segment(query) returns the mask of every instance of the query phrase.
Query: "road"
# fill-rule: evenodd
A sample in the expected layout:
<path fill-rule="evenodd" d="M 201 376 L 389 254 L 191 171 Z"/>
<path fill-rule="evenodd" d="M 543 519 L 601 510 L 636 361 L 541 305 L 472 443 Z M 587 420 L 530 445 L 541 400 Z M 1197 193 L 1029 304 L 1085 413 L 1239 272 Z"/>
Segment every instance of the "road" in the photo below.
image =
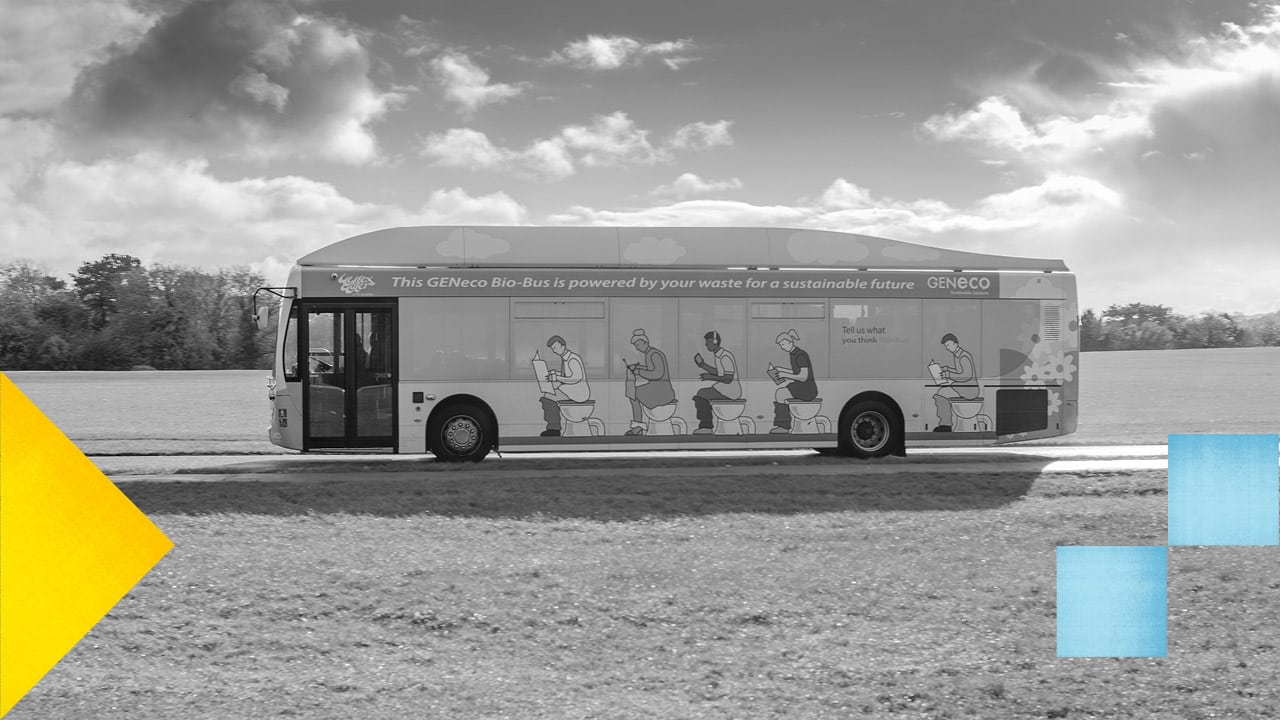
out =
<path fill-rule="evenodd" d="M 224 479 L 246 480 L 261 476 L 347 473 L 412 472 L 436 473 L 463 470 L 471 472 L 598 473 L 602 470 L 636 470 L 651 466 L 674 468 L 706 466 L 752 468 L 768 467 L 770 472 L 789 474 L 830 475 L 854 472 L 860 475 L 905 473 L 1103 473 L 1164 472 L 1167 468 L 1167 447 L 1163 445 L 1105 446 L 1031 446 L 961 449 L 920 449 L 911 451 L 908 457 L 865 461 L 822 457 L 810 451 L 680 451 L 635 453 L 509 454 L 491 457 L 478 465 L 452 466 L 433 462 L 426 456 L 320 454 L 240 455 L 130 455 L 90 456 L 100 469 L 109 476 L 137 480 L 152 477 L 194 481 Z"/>

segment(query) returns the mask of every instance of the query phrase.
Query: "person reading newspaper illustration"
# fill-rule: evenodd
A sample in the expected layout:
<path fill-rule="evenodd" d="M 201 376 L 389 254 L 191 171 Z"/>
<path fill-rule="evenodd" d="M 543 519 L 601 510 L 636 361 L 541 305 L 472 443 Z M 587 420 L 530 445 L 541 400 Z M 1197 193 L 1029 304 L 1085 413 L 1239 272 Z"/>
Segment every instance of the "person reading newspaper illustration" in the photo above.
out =
<path fill-rule="evenodd" d="M 941 343 L 954 358 L 954 365 L 945 366 L 931 362 L 930 369 L 940 387 L 933 397 L 935 402 L 938 420 L 938 425 L 934 428 L 933 432 L 952 432 L 951 422 L 953 415 L 951 403 L 954 399 L 970 400 L 978 397 L 978 388 L 976 384 L 976 369 L 973 356 L 966 350 L 961 347 L 956 336 L 950 332 L 941 337 Z"/>
<path fill-rule="evenodd" d="M 584 362 L 580 356 L 568 348 L 564 338 L 554 334 L 547 342 L 547 347 L 561 359 L 562 365 L 561 370 L 548 370 L 544 377 L 539 377 L 539 384 L 542 394 L 540 400 L 547 428 L 540 434 L 544 437 L 558 437 L 561 433 L 561 416 L 558 401 L 584 402 L 590 399 L 590 389 L 587 381 Z M 539 362 L 544 369 L 546 363 L 535 357 L 534 363 L 535 369 L 539 368 Z"/>

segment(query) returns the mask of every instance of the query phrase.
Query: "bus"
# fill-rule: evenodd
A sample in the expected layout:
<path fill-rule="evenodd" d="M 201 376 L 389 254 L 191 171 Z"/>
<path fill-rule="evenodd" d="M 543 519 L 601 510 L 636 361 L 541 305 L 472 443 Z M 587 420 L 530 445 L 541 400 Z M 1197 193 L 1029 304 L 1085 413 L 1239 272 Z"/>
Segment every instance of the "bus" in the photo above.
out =
<path fill-rule="evenodd" d="M 976 446 L 1055 437 L 1075 431 L 1078 411 L 1079 335 L 1075 278 L 1063 261 L 969 253 L 862 235 L 795 228 L 428 226 L 384 229 L 342 240 L 299 258 L 284 288 L 261 288 L 280 297 L 278 331 L 269 391 L 272 407 L 269 440 L 280 446 L 302 451 L 430 453 L 442 461 L 476 461 L 493 452 L 804 448 L 865 458 L 904 454 L 907 447 Z"/>

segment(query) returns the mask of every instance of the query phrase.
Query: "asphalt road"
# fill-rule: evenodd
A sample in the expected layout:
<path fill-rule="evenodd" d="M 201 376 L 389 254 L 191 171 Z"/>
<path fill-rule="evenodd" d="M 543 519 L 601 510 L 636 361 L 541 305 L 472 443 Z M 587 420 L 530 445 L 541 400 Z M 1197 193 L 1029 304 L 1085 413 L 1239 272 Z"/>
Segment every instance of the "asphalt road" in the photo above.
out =
<path fill-rule="evenodd" d="M 240 455 L 126 455 L 90 456 L 107 476 L 139 480 L 149 477 L 195 481 L 241 480 L 286 474 L 291 476 L 401 472 L 446 472 L 454 468 L 483 472 L 599 472 L 603 470 L 669 469 L 712 465 L 741 467 L 745 473 L 767 465 L 771 472 L 802 475 L 830 475 L 855 472 L 868 475 L 908 472 L 944 473 L 1115 473 L 1163 471 L 1167 469 L 1167 445 L 1125 445 L 1121 446 L 1032 446 L 962 449 L 923 449 L 911 451 L 908 457 L 866 461 L 823 457 L 811 451 L 684 451 L 629 453 L 573 453 L 507 454 L 490 457 L 477 466 L 453 466 L 435 462 L 428 456 L 320 454 Z"/>

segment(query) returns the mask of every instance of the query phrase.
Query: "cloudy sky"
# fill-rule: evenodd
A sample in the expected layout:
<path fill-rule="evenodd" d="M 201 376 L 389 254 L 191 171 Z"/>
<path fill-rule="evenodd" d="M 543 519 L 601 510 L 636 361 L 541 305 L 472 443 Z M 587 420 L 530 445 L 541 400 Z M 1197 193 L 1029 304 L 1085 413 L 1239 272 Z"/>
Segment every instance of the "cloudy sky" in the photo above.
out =
<path fill-rule="evenodd" d="M 767 225 L 845 230 L 975 252 L 1062 258 L 1078 275 L 1084 308 L 1139 301 L 1169 305 L 1178 311 L 1274 312 L 1280 306 L 1280 5 L 1227 0 L 838 0 L 782 3 L 773 0 L 476 2 L 216 0 L 0 0 L 0 260 L 30 259 L 61 275 L 108 252 L 132 253 L 145 261 L 205 266 L 249 265 L 278 282 L 295 257 L 345 236 L 383 227 L 417 224 Z"/>

